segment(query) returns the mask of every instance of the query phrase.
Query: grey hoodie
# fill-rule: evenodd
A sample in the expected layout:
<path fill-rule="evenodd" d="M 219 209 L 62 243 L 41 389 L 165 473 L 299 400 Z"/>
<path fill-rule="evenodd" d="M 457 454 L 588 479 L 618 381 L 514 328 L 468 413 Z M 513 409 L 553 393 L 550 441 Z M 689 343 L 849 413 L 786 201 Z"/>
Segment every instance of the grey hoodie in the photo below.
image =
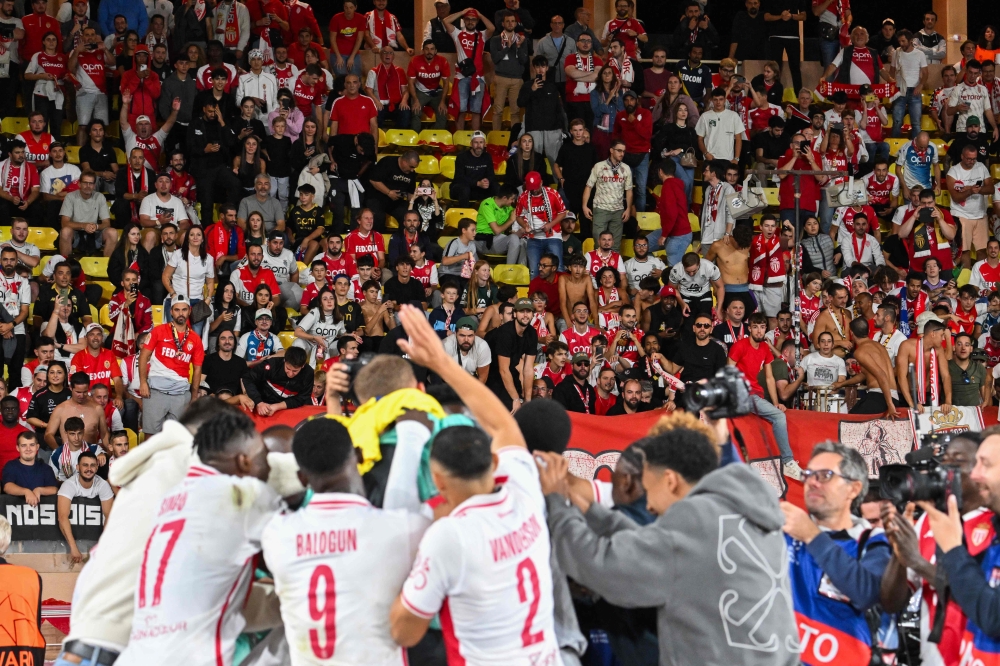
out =
<path fill-rule="evenodd" d="M 705 476 L 686 497 L 648 526 L 640 527 L 619 512 L 611 511 L 593 502 L 585 517 L 558 495 L 547 496 L 549 523 L 553 548 L 566 575 L 615 604 L 627 608 L 657 607 L 661 666 L 789 666 L 799 664 L 798 639 L 788 573 L 788 559 L 782 528 L 784 519 L 773 489 L 750 467 L 732 463 Z"/>

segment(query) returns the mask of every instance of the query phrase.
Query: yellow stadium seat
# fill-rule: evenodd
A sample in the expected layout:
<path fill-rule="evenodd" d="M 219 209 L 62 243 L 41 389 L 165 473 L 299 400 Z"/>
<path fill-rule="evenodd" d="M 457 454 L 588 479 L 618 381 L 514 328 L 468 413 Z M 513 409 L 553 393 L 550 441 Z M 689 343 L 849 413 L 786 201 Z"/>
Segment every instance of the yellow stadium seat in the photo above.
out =
<path fill-rule="evenodd" d="M 413 146 L 417 145 L 418 139 L 417 133 L 412 130 L 402 129 L 391 129 L 386 131 L 386 140 L 389 145 L 404 146 Z"/>
<path fill-rule="evenodd" d="M 949 207 L 951 203 L 950 198 L 949 192 L 942 188 L 941 194 L 936 198 L 936 202 L 941 206 L 945 207 Z"/>
<path fill-rule="evenodd" d="M 113 120 L 106 126 L 105 133 L 107 137 L 121 138 L 120 125 L 119 120 Z M 115 99 L 117 100 L 117 96 Z"/>
<path fill-rule="evenodd" d="M 931 106 L 933 93 L 926 91 L 921 92 L 922 106 L 927 107 Z"/>
<path fill-rule="evenodd" d="M 296 261 L 297 269 L 300 274 L 303 274 L 309 271 L 309 267 L 305 263 L 301 261 Z"/>
<path fill-rule="evenodd" d="M 493 268 L 493 279 L 498 283 L 517 285 L 527 285 L 530 281 L 530 274 L 527 266 L 520 264 L 499 264 Z"/>
<path fill-rule="evenodd" d="M 939 138 L 934 138 L 929 141 L 936 146 L 939 152 L 942 156 L 946 153 L 949 147 L 949 142 Z"/>
<path fill-rule="evenodd" d="M 551 164 L 548 158 L 545 158 L 546 173 L 550 174 L 550 176 L 553 172 L 552 169 Z"/>
<path fill-rule="evenodd" d="M 440 173 L 442 175 L 449 180 L 453 180 L 455 176 L 455 164 L 456 156 L 452 155 L 441 156 L 439 161 Z"/>
<path fill-rule="evenodd" d="M 447 247 L 448 243 L 456 238 L 455 236 L 439 236 L 437 243 L 443 249 Z"/>
<path fill-rule="evenodd" d="M 510 141 L 510 132 L 508 131 L 492 130 L 487 135 L 487 143 L 490 145 L 508 146 Z"/>
<path fill-rule="evenodd" d="M 58 231 L 54 229 L 45 227 L 29 227 L 28 231 L 27 242 L 34 243 L 41 251 L 56 251 L 56 246 L 55 244 L 58 239 L 59 235 Z"/>
<path fill-rule="evenodd" d="M 396 218 L 390 215 L 387 215 L 386 222 L 386 229 L 396 230 L 400 227 L 399 223 Z"/>
<path fill-rule="evenodd" d="M 889 145 L 890 155 L 896 156 L 901 148 L 909 140 L 902 138 L 887 138 L 886 141 Z"/>
<path fill-rule="evenodd" d="M 517 289 L 517 298 L 529 298 L 529 288 L 526 286 L 518 286 Z"/>
<path fill-rule="evenodd" d="M 77 133 L 78 125 L 75 121 L 64 120 L 61 127 L 61 136 L 70 136 L 75 137 Z"/>
<path fill-rule="evenodd" d="M 779 188 L 775 187 L 769 187 L 764 189 L 766 201 L 769 206 L 778 206 L 780 201 L 779 196 Z"/>
<path fill-rule="evenodd" d="M 1000 164 L 995 164 L 991 166 L 991 175 L 995 181 L 1000 179 Z"/>
<path fill-rule="evenodd" d="M 282 331 L 278 333 L 278 337 L 285 349 L 290 348 L 295 339 L 294 332 L 290 331 Z"/>
<path fill-rule="evenodd" d="M 651 212 L 638 212 L 636 215 L 639 229 L 649 231 L 661 229 L 661 223 L 659 214 Z"/>
<path fill-rule="evenodd" d="M 432 155 L 420 155 L 419 159 L 419 163 L 416 169 L 416 173 L 423 175 L 436 175 L 440 173 L 440 168 L 438 159 Z"/>
<path fill-rule="evenodd" d="M 152 320 L 154 325 L 159 325 L 163 323 L 163 305 L 153 305 L 151 309 L 152 311 Z"/>
<path fill-rule="evenodd" d="M 380 128 L 378 131 L 379 133 L 378 148 L 382 148 L 389 145 L 387 141 L 385 131 Z"/>
<path fill-rule="evenodd" d="M 688 215 L 690 225 L 693 232 L 700 232 L 700 220 L 698 216 L 694 213 L 689 212 Z"/>
<path fill-rule="evenodd" d="M 797 105 L 798 101 L 797 96 L 797 92 L 791 86 L 784 89 L 784 90 L 781 102 L 787 104 Z"/>
<path fill-rule="evenodd" d="M 505 161 L 500 164 L 500 165 L 498 169 L 496 169 L 496 175 L 505 175 L 506 172 L 507 162 Z"/>
<path fill-rule="evenodd" d="M 3 227 L 0 227 L 0 243 L 6 242 L 11 240 L 11 227 L 7 226 Z"/>
<path fill-rule="evenodd" d="M 35 277 L 41 276 L 45 266 L 46 261 L 40 261 L 36 266 L 32 268 L 32 275 Z"/>
<path fill-rule="evenodd" d="M 138 436 L 133 430 L 126 428 L 127 433 L 129 442 L 129 450 L 134 449 L 138 444 Z"/>
<path fill-rule="evenodd" d="M 100 307 L 99 314 L 99 323 L 110 330 L 114 326 L 110 319 L 109 312 L 109 308 L 108 303 Z"/>
<path fill-rule="evenodd" d="M 635 256 L 634 247 L 634 242 L 632 239 L 624 238 L 621 241 L 621 243 L 619 251 L 621 256 L 625 258 L 631 258 Z"/>
<path fill-rule="evenodd" d="M 29 129 L 28 118 L 9 116 L 0 121 L 0 131 L 6 134 L 19 134 Z"/>
<path fill-rule="evenodd" d="M 704 201 L 704 191 L 702 187 L 695 187 L 693 190 L 692 203 L 697 204 L 702 204 Z"/>
<path fill-rule="evenodd" d="M 85 275 L 94 278 L 107 278 L 108 258 L 104 257 L 81 257 L 80 262 Z"/>
<path fill-rule="evenodd" d="M 957 286 L 960 288 L 966 285 L 969 281 L 971 277 L 971 269 L 962 269 L 956 282 Z"/>
<path fill-rule="evenodd" d="M 462 218 L 469 218 L 476 220 L 479 212 L 475 209 L 467 208 L 449 208 L 445 214 L 445 227 L 457 228 L 459 223 Z"/>
<path fill-rule="evenodd" d="M 463 130 L 461 131 L 456 131 L 453 135 L 453 143 L 457 146 L 471 146 L 471 139 L 474 132 L 469 130 Z"/>
<path fill-rule="evenodd" d="M 448 130 L 440 129 L 423 129 L 418 136 L 418 142 L 433 143 L 448 145 L 453 145 L 453 136 Z"/>
<path fill-rule="evenodd" d="M 393 234 L 389 233 L 383 233 L 382 235 L 384 244 L 387 251 L 388 251 L 389 245 Z"/>
<path fill-rule="evenodd" d="M 99 313 L 97 309 L 93 305 L 89 305 L 89 315 L 93 324 L 99 321 Z"/>
<path fill-rule="evenodd" d="M 582 252 L 587 253 L 593 251 L 595 248 L 595 244 L 594 239 L 591 237 L 583 240 L 582 245 Z"/>
<path fill-rule="evenodd" d="M 929 131 L 936 131 L 937 128 L 932 118 L 928 115 L 925 114 L 921 116 L 921 130 Z"/>
<path fill-rule="evenodd" d="M 110 281 L 104 280 L 89 280 L 87 283 L 99 285 L 102 289 L 102 297 L 109 300 L 114 293 L 115 287 Z"/>
<path fill-rule="evenodd" d="M 127 164 L 127 160 L 126 155 L 122 149 L 115 147 L 114 149 L 117 157 L 117 162 L 120 166 L 124 166 Z"/>
<path fill-rule="evenodd" d="M 78 165 L 79 163 L 79 146 L 65 146 L 66 157 L 66 161 L 71 164 Z"/>
<path fill-rule="evenodd" d="M 450 188 L 451 184 L 450 182 L 446 182 L 440 185 L 438 194 L 438 198 L 444 200 L 450 200 L 451 198 Z M 444 168 L 444 164 L 442 164 L 442 174 L 445 174 Z"/>

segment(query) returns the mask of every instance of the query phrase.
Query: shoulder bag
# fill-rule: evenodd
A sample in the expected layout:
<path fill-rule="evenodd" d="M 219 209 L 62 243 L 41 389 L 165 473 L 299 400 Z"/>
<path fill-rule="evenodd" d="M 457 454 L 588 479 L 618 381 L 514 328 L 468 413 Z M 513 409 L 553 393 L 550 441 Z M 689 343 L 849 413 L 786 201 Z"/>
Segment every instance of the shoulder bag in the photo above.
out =
<path fill-rule="evenodd" d="M 476 51 L 478 47 L 478 42 L 480 37 L 480 33 L 477 29 L 471 51 L 471 56 L 457 63 L 457 68 L 463 77 L 470 78 L 477 75 L 477 70 L 475 60 Z"/>
<path fill-rule="evenodd" d="M 697 157 L 694 148 L 689 148 L 681 155 L 680 162 L 680 166 L 687 168 L 697 168 Z"/>
<path fill-rule="evenodd" d="M 725 204 L 730 214 L 733 219 L 745 219 L 767 208 L 766 194 L 762 185 L 754 173 L 749 173 L 743 181 L 743 189 L 739 192 L 735 192 L 725 195 Z"/>
<path fill-rule="evenodd" d="M 199 301 L 191 305 L 190 320 L 193 323 L 199 323 L 211 316 L 213 311 L 211 305 L 205 300 L 204 289 Z M 187 285 L 187 294 L 189 301 L 192 300 L 192 296 L 190 286 L 190 279 L 191 267 L 190 256 L 186 260 L 187 275 L 186 273 Z"/>

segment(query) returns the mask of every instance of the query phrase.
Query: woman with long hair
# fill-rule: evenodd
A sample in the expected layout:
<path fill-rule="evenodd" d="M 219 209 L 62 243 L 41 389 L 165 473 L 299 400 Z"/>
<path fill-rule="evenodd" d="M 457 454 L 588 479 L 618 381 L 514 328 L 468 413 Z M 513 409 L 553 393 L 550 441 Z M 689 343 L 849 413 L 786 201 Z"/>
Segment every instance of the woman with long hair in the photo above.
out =
<path fill-rule="evenodd" d="M 336 350 L 336 340 L 346 332 L 343 317 L 338 308 L 334 292 L 329 287 L 323 286 L 314 300 L 317 304 L 300 320 L 294 331 L 295 340 L 292 345 L 306 350 L 309 356 L 311 366 L 322 360 L 327 354 L 329 350 Z"/>
<path fill-rule="evenodd" d="M 247 226 L 244 236 L 244 243 L 247 250 L 252 246 L 258 246 L 263 247 L 266 243 L 266 233 L 264 220 L 262 214 L 258 211 L 252 211 L 247 218 Z"/>
<path fill-rule="evenodd" d="M 257 176 L 261 174 L 266 174 L 266 163 L 260 152 L 260 137 L 251 134 L 244 139 L 240 153 L 233 160 L 233 171 L 240 183 L 242 190 L 242 197 L 252 196 L 255 192 L 254 184 Z"/>
<path fill-rule="evenodd" d="M 499 302 L 498 286 L 492 278 L 490 265 L 485 259 L 481 259 L 475 263 L 472 274 L 464 288 L 460 301 L 463 309 L 466 314 L 480 317 L 488 306 Z"/>
<path fill-rule="evenodd" d="M 605 266 L 599 270 L 597 275 L 598 287 L 597 293 L 598 307 L 598 322 L 601 329 L 608 331 L 619 327 L 620 318 L 618 313 L 621 306 L 631 303 L 627 290 L 619 284 L 620 276 L 616 268 Z"/>
<path fill-rule="evenodd" d="M 684 183 L 685 191 L 689 203 L 692 198 L 695 168 L 682 166 L 682 159 L 688 150 L 694 150 L 696 158 L 701 157 L 698 147 L 697 135 L 694 124 L 689 121 L 690 114 L 686 105 L 681 101 L 675 101 L 674 106 L 671 112 L 672 122 L 665 122 L 652 140 L 652 154 L 657 161 L 661 158 L 669 158 L 675 163 L 676 167 L 675 175 Z"/>
<path fill-rule="evenodd" d="M 236 286 L 227 281 L 219 285 L 215 293 L 213 304 L 213 317 L 209 332 L 209 353 L 215 352 L 219 335 L 225 331 L 231 331 L 238 339 L 241 328 L 241 309 L 236 299 Z"/>
<path fill-rule="evenodd" d="M 254 297 L 248 306 L 244 306 L 241 313 L 242 327 L 241 333 L 246 333 L 255 329 L 256 323 L 256 312 L 261 309 L 269 309 L 272 313 L 272 321 L 271 332 L 276 335 L 284 329 L 288 317 L 286 308 L 278 305 L 274 302 L 272 292 L 266 284 L 261 283 L 254 289 Z"/>
<path fill-rule="evenodd" d="M 678 101 L 687 107 L 689 113 L 687 122 L 690 126 L 695 126 L 700 116 L 700 112 L 698 106 L 690 96 L 683 92 L 683 85 L 678 75 L 672 73 L 667 80 L 667 91 L 663 96 L 660 103 L 653 109 L 654 130 L 661 124 L 673 121 L 673 111 Z"/>
<path fill-rule="evenodd" d="M 289 180 L 289 190 L 293 191 L 297 188 L 299 176 L 303 169 L 310 168 L 310 173 L 319 173 L 319 167 L 308 167 L 309 161 L 314 157 L 324 152 L 324 147 L 317 123 L 311 116 L 303 121 L 301 135 L 293 142 L 291 152 L 291 176 Z M 322 201 L 315 202 L 322 205 Z"/>
<path fill-rule="evenodd" d="M 294 143 L 300 136 L 305 118 L 301 111 L 297 108 L 292 92 L 285 87 L 277 92 L 276 101 L 276 107 L 268 113 L 266 130 L 270 135 L 274 118 L 280 116 L 286 120 L 286 128 L 285 135 Z"/>
<path fill-rule="evenodd" d="M 763 86 L 766 90 L 768 102 L 780 106 L 783 104 L 782 99 L 784 91 L 783 85 L 780 80 L 780 67 L 777 62 L 768 60 L 764 63 L 762 73 L 754 77 L 751 81 L 751 88 L 755 89 L 759 86 Z"/>
<path fill-rule="evenodd" d="M 122 43 L 122 52 L 116 56 L 116 62 L 115 79 L 119 82 L 124 72 L 132 69 L 134 65 L 134 57 L 135 51 L 141 41 L 138 34 L 135 30 L 128 30 Z"/>
<path fill-rule="evenodd" d="M 58 36 L 53 32 L 47 32 L 42 39 L 43 50 L 32 55 L 24 73 L 24 80 L 35 81 L 32 96 L 33 110 L 45 116 L 50 133 L 56 137 L 60 137 L 63 114 L 64 95 L 60 86 L 67 73 L 67 56 L 59 50 Z"/>
<path fill-rule="evenodd" d="M 242 142 L 251 136 L 256 136 L 260 142 L 267 134 L 264 125 L 256 116 L 256 105 L 252 97 L 244 97 L 240 102 L 240 114 L 232 123 L 230 127 L 236 135 L 238 140 Z"/>
<path fill-rule="evenodd" d="M 826 177 L 823 187 L 832 184 L 846 183 L 849 173 L 849 168 L 854 152 L 854 147 L 850 141 L 845 141 L 843 131 L 830 128 L 824 134 L 819 151 L 821 158 L 821 166 L 824 171 L 840 171 L 845 174 L 841 177 Z M 825 193 L 820 198 L 819 210 L 821 230 L 824 234 L 828 233 L 832 225 L 832 219 L 835 211 L 827 203 Z"/>
<path fill-rule="evenodd" d="M 618 112 L 624 110 L 623 91 L 617 73 L 613 67 L 606 65 L 599 70 L 595 89 L 590 92 L 590 99 L 594 117 L 594 124 L 591 130 L 591 143 L 596 147 L 598 160 L 604 160 L 608 158 L 610 145 L 615 125 L 615 118 Z"/>
<path fill-rule="evenodd" d="M 204 235 L 201 227 L 192 227 L 188 232 L 181 247 L 172 253 L 163 272 L 162 281 L 168 292 L 163 304 L 165 312 L 169 313 L 172 301 L 178 295 L 183 295 L 193 310 L 195 305 L 205 300 L 207 294 L 214 294 L 215 274 L 214 261 L 207 253 L 204 241 Z M 191 321 L 192 329 L 200 336 L 204 330 L 205 320 L 196 323 Z"/>
<path fill-rule="evenodd" d="M 123 273 L 125 269 L 131 269 L 137 271 L 140 277 L 139 288 L 142 293 L 148 297 L 152 294 L 153 277 L 151 272 L 149 252 L 141 245 L 141 230 L 138 225 L 128 224 L 123 231 L 119 241 L 109 258 L 107 273 L 109 281 L 117 288 L 121 283 Z"/>
<path fill-rule="evenodd" d="M 201 46 L 195 43 L 188 43 L 183 47 L 183 52 L 187 54 L 188 60 L 194 64 L 193 68 L 195 72 L 207 63 L 207 59 L 203 49 Z"/>
<path fill-rule="evenodd" d="M 997 37 L 997 31 L 994 25 L 987 24 L 983 29 L 976 46 L 975 57 L 980 63 L 985 62 L 994 62 L 998 53 L 1000 53 L 1000 41 Z"/>
<path fill-rule="evenodd" d="M 534 151 L 534 140 L 531 134 L 524 134 L 519 138 L 516 151 L 507 160 L 507 166 L 503 183 L 518 188 L 522 188 L 524 184 L 524 178 L 530 171 L 538 171 L 541 175 L 543 185 L 552 185 L 553 181 L 552 177 L 546 168 L 545 157 Z"/>
<path fill-rule="evenodd" d="M 836 268 L 834 264 L 834 241 L 827 233 L 820 233 L 820 225 L 818 219 L 815 215 L 810 215 L 804 220 L 800 242 L 803 249 L 802 262 L 802 273 L 819 272 L 824 280 L 835 276 Z"/>

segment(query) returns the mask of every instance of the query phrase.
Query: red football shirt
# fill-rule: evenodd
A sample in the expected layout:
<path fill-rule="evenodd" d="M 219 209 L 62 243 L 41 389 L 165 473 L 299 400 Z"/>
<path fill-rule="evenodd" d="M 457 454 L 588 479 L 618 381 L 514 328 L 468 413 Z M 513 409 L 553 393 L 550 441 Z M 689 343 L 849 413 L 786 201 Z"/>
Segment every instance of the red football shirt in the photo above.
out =
<path fill-rule="evenodd" d="M 189 381 L 191 366 L 201 367 L 204 359 L 204 348 L 200 338 L 189 327 L 184 335 L 175 337 L 173 323 L 165 323 L 153 328 L 143 348 L 152 352 L 148 376 L 165 378 L 174 380 Z"/>
<path fill-rule="evenodd" d="M 358 134 L 370 131 L 370 120 L 377 117 L 377 112 L 372 99 L 364 95 L 360 95 L 353 100 L 346 96 L 338 97 L 332 104 L 330 118 L 331 122 L 338 122 L 337 134 Z"/>
<path fill-rule="evenodd" d="M 559 336 L 559 340 L 566 344 L 569 348 L 570 359 L 576 353 L 590 353 L 591 339 L 602 332 L 598 328 L 588 325 L 586 332 L 582 334 L 578 334 L 572 326 L 567 329 Z"/>
<path fill-rule="evenodd" d="M 96 357 L 91 354 L 88 349 L 81 350 L 72 357 L 69 370 L 70 375 L 77 372 L 85 372 L 90 378 L 91 387 L 98 383 L 102 383 L 112 389 L 112 379 L 122 377 L 118 359 L 111 350 L 102 348 Z"/>
<path fill-rule="evenodd" d="M 366 21 L 364 15 L 356 12 L 351 19 L 347 19 L 344 13 L 340 12 L 334 15 L 329 24 L 329 32 L 336 35 L 337 48 L 342 56 L 348 58 L 352 52 L 359 33 L 364 33 L 366 29 Z M 359 52 L 365 50 L 363 45 L 359 48 Z"/>
<path fill-rule="evenodd" d="M 19 458 L 19 453 L 16 447 L 17 438 L 20 433 L 29 431 L 24 426 L 17 424 L 9 428 L 0 423 L 0 471 L 6 463 Z"/>
<path fill-rule="evenodd" d="M 442 81 L 448 79 L 451 73 L 449 64 L 442 56 L 436 55 L 429 63 L 425 57 L 415 57 L 410 60 L 407 69 L 407 74 L 414 82 L 415 86 L 423 92 L 432 92 L 440 90 Z"/>
<path fill-rule="evenodd" d="M 304 116 L 308 117 L 313 114 L 313 106 L 319 104 L 321 99 L 321 87 L 319 83 L 308 85 L 304 84 L 300 76 L 295 82 L 294 87 L 292 92 L 297 106 Z"/>
<path fill-rule="evenodd" d="M 729 359 L 736 362 L 736 367 L 742 372 L 749 383 L 753 394 L 765 398 L 763 389 L 757 382 L 757 376 L 765 363 L 769 363 L 775 358 L 765 342 L 761 342 L 758 347 L 754 349 L 749 338 L 742 338 L 733 345 L 729 352 Z"/>
<path fill-rule="evenodd" d="M 359 257 L 370 254 L 378 267 L 378 252 L 385 253 L 384 238 L 379 232 L 372 231 L 366 236 L 361 234 L 358 228 L 349 233 L 344 242 L 344 254 L 353 255 L 353 260 L 356 262 Z"/>
<path fill-rule="evenodd" d="M 332 288 L 335 277 L 339 274 L 344 274 L 350 276 L 356 275 L 357 271 L 354 261 L 346 252 L 346 247 L 339 259 L 335 260 L 327 254 L 322 254 L 322 259 L 326 265 L 327 271 L 327 283 Z"/>

